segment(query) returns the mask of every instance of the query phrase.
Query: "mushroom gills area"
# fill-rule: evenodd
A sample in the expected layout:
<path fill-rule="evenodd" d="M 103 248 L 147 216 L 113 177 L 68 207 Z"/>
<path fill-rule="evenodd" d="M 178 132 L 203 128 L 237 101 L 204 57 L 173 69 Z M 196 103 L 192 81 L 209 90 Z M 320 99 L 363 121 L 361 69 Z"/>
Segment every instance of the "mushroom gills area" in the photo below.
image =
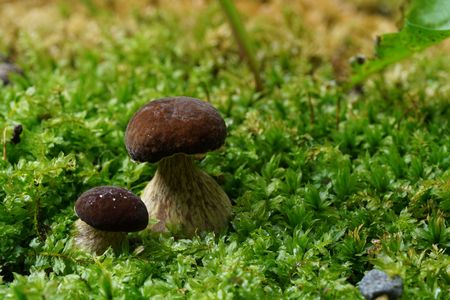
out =
<path fill-rule="evenodd" d="M 217 184 L 215 180 L 197 167 L 192 157 L 184 154 L 177 154 L 170 157 L 162 159 L 159 163 L 157 171 L 154 177 L 149 183 L 143 192 L 142 199 L 148 210 L 150 218 L 157 219 L 158 223 L 153 226 L 152 230 L 158 232 L 169 231 L 187 236 L 191 236 L 198 232 L 205 231 L 211 231 L 218 232 L 226 227 L 231 213 L 231 202 L 221 187 Z"/>
<path fill-rule="evenodd" d="M 75 222 L 76 232 L 75 243 L 78 247 L 100 255 L 106 251 L 108 247 L 112 247 L 115 251 L 121 249 L 122 245 L 126 240 L 126 233 L 122 232 L 110 232 L 106 231 L 98 230 L 79 219 Z"/>

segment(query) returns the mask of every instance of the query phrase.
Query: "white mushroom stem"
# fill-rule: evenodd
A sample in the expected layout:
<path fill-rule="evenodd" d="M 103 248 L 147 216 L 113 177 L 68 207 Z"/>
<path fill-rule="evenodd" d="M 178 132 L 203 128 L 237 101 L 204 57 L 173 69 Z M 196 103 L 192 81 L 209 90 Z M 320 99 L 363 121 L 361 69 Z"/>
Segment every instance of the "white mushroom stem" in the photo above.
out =
<path fill-rule="evenodd" d="M 75 222 L 76 232 L 75 241 L 75 245 L 82 249 L 95 253 L 99 255 L 104 253 L 110 246 L 115 250 L 119 250 L 122 246 L 126 239 L 126 233 L 122 232 L 111 232 L 98 230 L 79 219 Z"/>
<path fill-rule="evenodd" d="M 192 157 L 184 154 L 177 154 L 170 157 L 162 159 L 159 163 L 157 171 L 154 177 L 147 185 L 141 197 L 147 208 L 150 218 L 157 219 L 158 223 L 152 227 L 152 230 L 159 232 L 168 230 L 183 234 L 187 236 L 193 236 L 196 232 L 207 231 L 219 232 L 226 227 L 231 213 L 231 203 L 228 197 L 220 186 L 207 174 L 197 167 Z"/>

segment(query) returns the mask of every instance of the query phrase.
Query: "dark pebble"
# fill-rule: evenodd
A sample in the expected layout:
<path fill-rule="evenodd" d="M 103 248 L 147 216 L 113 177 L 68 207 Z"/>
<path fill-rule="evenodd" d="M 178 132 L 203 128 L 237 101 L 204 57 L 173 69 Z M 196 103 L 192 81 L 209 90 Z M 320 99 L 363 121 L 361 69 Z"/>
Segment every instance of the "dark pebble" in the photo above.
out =
<path fill-rule="evenodd" d="M 23 130 L 23 126 L 20 124 L 14 126 L 13 135 L 11 141 L 12 144 L 17 144 L 21 141 L 20 136 Z"/>

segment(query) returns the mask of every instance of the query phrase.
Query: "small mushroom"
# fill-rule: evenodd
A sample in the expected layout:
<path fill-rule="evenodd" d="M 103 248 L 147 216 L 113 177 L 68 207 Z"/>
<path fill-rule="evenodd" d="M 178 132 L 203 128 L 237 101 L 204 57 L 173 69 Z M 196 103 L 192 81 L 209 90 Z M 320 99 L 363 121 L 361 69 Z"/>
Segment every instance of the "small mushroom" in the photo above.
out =
<path fill-rule="evenodd" d="M 99 186 L 91 189 L 82 194 L 77 200 L 75 204 L 75 211 L 79 218 L 75 223 L 76 231 L 75 244 L 81 248 L 101 255 L 109 246 L 115 250 L 119 250 L 126 240 L 126 233 L 143 230 L 148 226 L 148 213 L 144 204 L 141 199 L 131 192 L 122 188 L 111 186 Z"/>
<path fill-rule="evenodd" d="M 126 129 L 125 142 L 128 152 L 133 160 L 141 162 L 158 162 L 158 168 L 155 175 L 143 191 L 142 199 L 146 206 L 151 218 L 155 218 L 159 221 L 151 229 L 157 232 L 171 231 L 186 236 L 191 236 L 200 231 L 211 231 L 218 232 L 226 227 L 231 213 L 231 203 L 228 197 L 221 187 L 207 174 L 196 166 L 194 155 L 217 149 L 223 145 L 226 135 L 226 126 L 224 120 L 213 106 L 206 102 L 188 97 L 174 97 L 155 100 L 142 107 L 131 119 Z"/>
<path fill-rule="evenodd" d="M 359 283 L 359 289 L 364 298 L 368 300 L 394 300 L 400 298 L 403 292 L 403 288 L 402 279 L 398 276 L 391 279 L 387 274 L 382 271 L 378 270 L 372 270 L 367 272 L 363 278 Z"/>

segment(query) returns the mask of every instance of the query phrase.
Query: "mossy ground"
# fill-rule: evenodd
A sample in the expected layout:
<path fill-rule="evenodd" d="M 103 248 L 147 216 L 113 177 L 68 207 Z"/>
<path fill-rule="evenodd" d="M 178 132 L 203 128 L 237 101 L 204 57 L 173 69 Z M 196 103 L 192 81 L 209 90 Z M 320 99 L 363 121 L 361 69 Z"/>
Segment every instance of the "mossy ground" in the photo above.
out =
<path fill-rule="evenodd" d="M 242 4 L 262 67 L 265 90 L 255 94 L 250 72 L 240 57 L 218 3 L 195 1 L 181 7 L 174 2 L 133 9 L 117 0 L 101 6 L 84 0 L 76 7 L 63 1 L 26 1 L 4 4 L 0 16 L 0 50 L 9 53 L 24 70 L 26 78 L 15 77 L 13 85 L 0 88 L 0 126 L 9 141 L 16 123 L 24 127 L 19 144 L 6 143 L 6 160 L 0 160 L 0 299 L 79 299 L 96 298 L 143 299 L 153 298 L 229 299 L 288 298 L 361 299 L 356 284 L 367 270 L 377 268 L 404 278 L 404 299 L 448 299 L 450 291 L 450 231 L 447 220 L 450 212 L 450 86 L 448 82 L 450 58 L 445 50 L 434 49 L 375 77 L 363 86 L 363 92 L 343 93 L 334 78 L 346 75 L 346 59 L 361 49 L 369 49 L 374 32 L 394 26 L 387 0 L 383 10 L 362 10 L 364 1 L 346 1 L 337 12 L 328 7 L 335 1 L 302 1 L 297 6 L 283 1 L 247 1 Z M 210 101 L 225 117 L 229 132 L 224 148 L 207 155 L 198 165 L 216 179 L 233 201 L 233 217 L 227 231 L 220 235 L 206 234 L 185 240 L 143 233 L 130 235 L 130 245 L 120 256 L 109 251 L 98 258 L 73 248 L 74 201 L 83 191 L 98 185 L 118 185 L 139 194 L 156 171 L 153 165 L 132 163 L 122 142 L 128 118 L 142 105 L 152 99 L 175 95 L 186 95 Z"/>

